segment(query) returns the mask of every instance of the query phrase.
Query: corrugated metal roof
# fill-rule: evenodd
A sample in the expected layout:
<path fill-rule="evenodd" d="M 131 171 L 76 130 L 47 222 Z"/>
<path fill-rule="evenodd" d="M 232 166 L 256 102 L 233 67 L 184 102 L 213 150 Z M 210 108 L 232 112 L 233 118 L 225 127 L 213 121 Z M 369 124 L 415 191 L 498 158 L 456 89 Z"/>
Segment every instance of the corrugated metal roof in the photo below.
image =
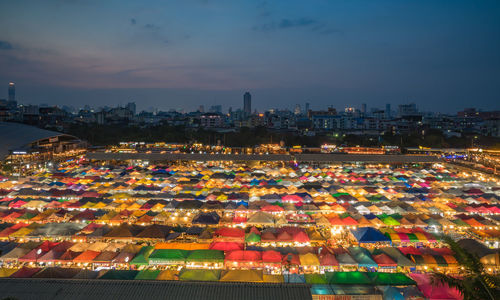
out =
<path fill-rule="evenodd" d="M 19 149 L 31 143 L 39 140 L 57 136 L 65 135 L 65 134 L 58 132 L 46 130 L 24 124 L 16 123 L 4 122 L 0 122 L 0 159 L 4 158 L 9 154 L 9 150 Z"/>
<path fill-rule="evenodd" d="M 279 300 L 312 299 L 309 285 L 301 284 L 240 283 L 202 282 L 188 282 L 170 281 L 98 280 L 54 279 L 32 279 L 0 278 L 0 288 L 2 298 L 13 297 L 21 300 L 68 299 L 76 300 L 109 299 L 173 299 L 177 300 L 210 299 L 224 300 L 229 299 L 247 300 L 268 299 Z"/>

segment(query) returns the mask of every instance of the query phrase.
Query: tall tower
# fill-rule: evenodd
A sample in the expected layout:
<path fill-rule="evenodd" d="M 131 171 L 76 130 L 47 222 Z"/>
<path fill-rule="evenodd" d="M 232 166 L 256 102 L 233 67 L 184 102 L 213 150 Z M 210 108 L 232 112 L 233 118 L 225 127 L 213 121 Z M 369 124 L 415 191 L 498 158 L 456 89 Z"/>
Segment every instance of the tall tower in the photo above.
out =
<path fill-rule="evenodd" d="M 247 115 L 251 115 L 251 94 L 248 92 L 246 92 L 243 97 L 244 99 L 244 105 L 243 110 Z"/>
<path fill-rule="evenodd" d="M 11 82 L 10 81 L 8 88 L 8 101 L 15 101 L 15 83 Z"/>
<path fill-rule="evenodd" d="M 391 106 L 390 104 L 386 104 L 385 114 L 385 118 L 388 119 L 392 118 L 391 117 Z"/>

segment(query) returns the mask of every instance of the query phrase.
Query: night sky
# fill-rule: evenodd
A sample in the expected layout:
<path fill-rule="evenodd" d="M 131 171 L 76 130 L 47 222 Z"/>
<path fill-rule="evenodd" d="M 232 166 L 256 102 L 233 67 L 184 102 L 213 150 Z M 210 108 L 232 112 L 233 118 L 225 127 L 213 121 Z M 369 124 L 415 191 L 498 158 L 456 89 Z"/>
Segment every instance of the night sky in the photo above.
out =
<path fill-rule="evenodd" d="M 500 1 L 437 1 L 370 0 L 320 1 L 236 1 L 185 0 L 179 1 L 77 0 L 30 1 L 0 1 L 0 98 L 7 98 L 8 81 L 16 82 L 18 101 L 25 104 L 71 105 L 75 107 L 124 104 L 134 100 L 140 110 L 150 108 L 195 110 L 200 105 L 209 106 L 218 104 L 235 109 L 243 107 L 243 92 L 250 91 L 253 97 L 253 107 L 262 110 L 274 107 L 292 108 L 297 104 L 311 103 L 311 108 L 358 106 L 367 102 L 368 108 L 414 102 L 424 111 L 455 112 L 466 107 L 475 107 L 485 110 L 500 109 Z"/>

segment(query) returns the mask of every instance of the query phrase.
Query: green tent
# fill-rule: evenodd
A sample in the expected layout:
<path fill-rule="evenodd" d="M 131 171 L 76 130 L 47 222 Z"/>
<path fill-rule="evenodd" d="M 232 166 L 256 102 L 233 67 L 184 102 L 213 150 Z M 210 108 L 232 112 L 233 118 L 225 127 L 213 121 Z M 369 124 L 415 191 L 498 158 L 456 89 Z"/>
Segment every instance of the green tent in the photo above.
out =
<path fill-rule="evenodd" d="M 470 227 L 470 225 L 461 219 L 458 218 L 451 221 L 454 222 L 457 226 L 466 227 Z"/>
<path fill-rule="evenodd" d="M 139 272 L 140 271 L 134 270 L 108 270 L 107 272 L 102 275 L 99 279 L 104 279 L 123 280 L 132 280 L 136 277 Z"/>
<path fill-rule="evenodd" d="M 149 264 L 184 264 L 187 257 L 190 251 L 178 249 L 158 249 L 153 251 L 149 257 Z"/>
<path fill-rule="evenodd" d="M 252 233 L 247 234 L 245 238 L 245 242 L 256 243 L 260 242 L 261 240 L 261 236 L 255 233 L 251 232 Z"/>
<path fill-rule="evenodd" d="M 388 216 L 382 219 L 382 220 L 386 225 L 391 226 L 399 226 L 400 224 L 397 220 L 390 216 Z"/>
<path fill-rule="evenodd" d="M 327 272 L 326 275 L 329 284 L 340 284 L 355 285 L 366 284 L 370 284 L 373 282 L 366 275 L 364 272 L 359 272 L 355 271 L 357 272 Z"/>
<path fill-rule="evenodd" d="M 406 234 L 411 242 L 418 242 L 420 241 L 418 237 L 413 233 L 408 233 Z"/>
<path fill-rule="evenodd" d="M 196 269 L 184 269 L 180 272 L 179 276 L 179 280 L 186 281 L 219 281 L 221 270 L 216 270 Z"/>
<path fill-rule="evenodd" d="M 304 274 L 305 279 L 307 284 L 326 284 L 328 283 L 326 278 L 325 275 L 321 274 Z"/>
<path fill-rule="evenodd" d="M 186 261 L 189 262 L 213 262 L 215 263 L 224 262 L 224 252 L 219 250 L 192 250 L 194 251 L 190 251 L 189 255 L 187 257 Z"/>
<path fill-rule="evenodd" d="M 158 276 L 161 271 L 162 270 L 141 270 L 136 276 L 134 279 L 137 280 L 155 280 Z"/>
<path fill-rule="evenodd" d="M 148 265 L 149 263 L 149 258 L 150 254 L 154 251 L 154 247 L 150 246 L 146 246 L 142 247 L 136 256 L 130 261 L 130 265 Z"/>
<path fill-rule="evenodd" d="M 400 286 L 415 285 L 416 283 L 415 281 L 401 273 L 394 273 L 374 272 L 369 272 L 365 274 L 371 279 L 373 284 L 376 285 L 383 285 Z"/>
<path fill-rule="evenodd" d="M 402 215 L 398 213 L 393 213 L 395 214 L 388 215 L 398 221 L 402 219 L 403 217 Z"/>

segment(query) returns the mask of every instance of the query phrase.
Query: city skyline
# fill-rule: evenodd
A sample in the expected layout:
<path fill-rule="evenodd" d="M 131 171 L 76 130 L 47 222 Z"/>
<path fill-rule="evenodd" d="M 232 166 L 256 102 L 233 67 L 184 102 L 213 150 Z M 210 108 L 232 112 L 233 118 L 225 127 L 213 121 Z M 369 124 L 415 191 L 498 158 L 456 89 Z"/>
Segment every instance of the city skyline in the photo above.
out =
<path fill-rule="evenodd" d="M 252 106 L 260 110 L 309 102 L 312 108 L 355 106 L 383 107 L 387 103 L 417 103 L 422 110 L 453 112 L 472 106 L 485 110 L 498 110 L 500 59 L 499 4 L 495 1 L 470 2 L 457 0 L 452 4 L 440 1 L 401 4 L 395 1 L 363 2 L 316 2 L 312 5 L 297 1 L 287 2 L 246 2 L 238 5 L 230 2 L 195 1 L 167 4 L 154 1 L 136 3 L 128 2 L 56 1 L 42 4 L 32 1 L 0 3 L 0 24 L 4 29 L 0 35 L 0 83 L 14 82 L 18 85 L 17 98 L 21 104 L 75 105 L 79 103 L 117 105 L 135 101 L 139 110 L 151 107 L 193 110 L 200 106 L 221 105 L 225 108 L 240 106 L 241 93 L 249 90 L 253 97 Z"/>

